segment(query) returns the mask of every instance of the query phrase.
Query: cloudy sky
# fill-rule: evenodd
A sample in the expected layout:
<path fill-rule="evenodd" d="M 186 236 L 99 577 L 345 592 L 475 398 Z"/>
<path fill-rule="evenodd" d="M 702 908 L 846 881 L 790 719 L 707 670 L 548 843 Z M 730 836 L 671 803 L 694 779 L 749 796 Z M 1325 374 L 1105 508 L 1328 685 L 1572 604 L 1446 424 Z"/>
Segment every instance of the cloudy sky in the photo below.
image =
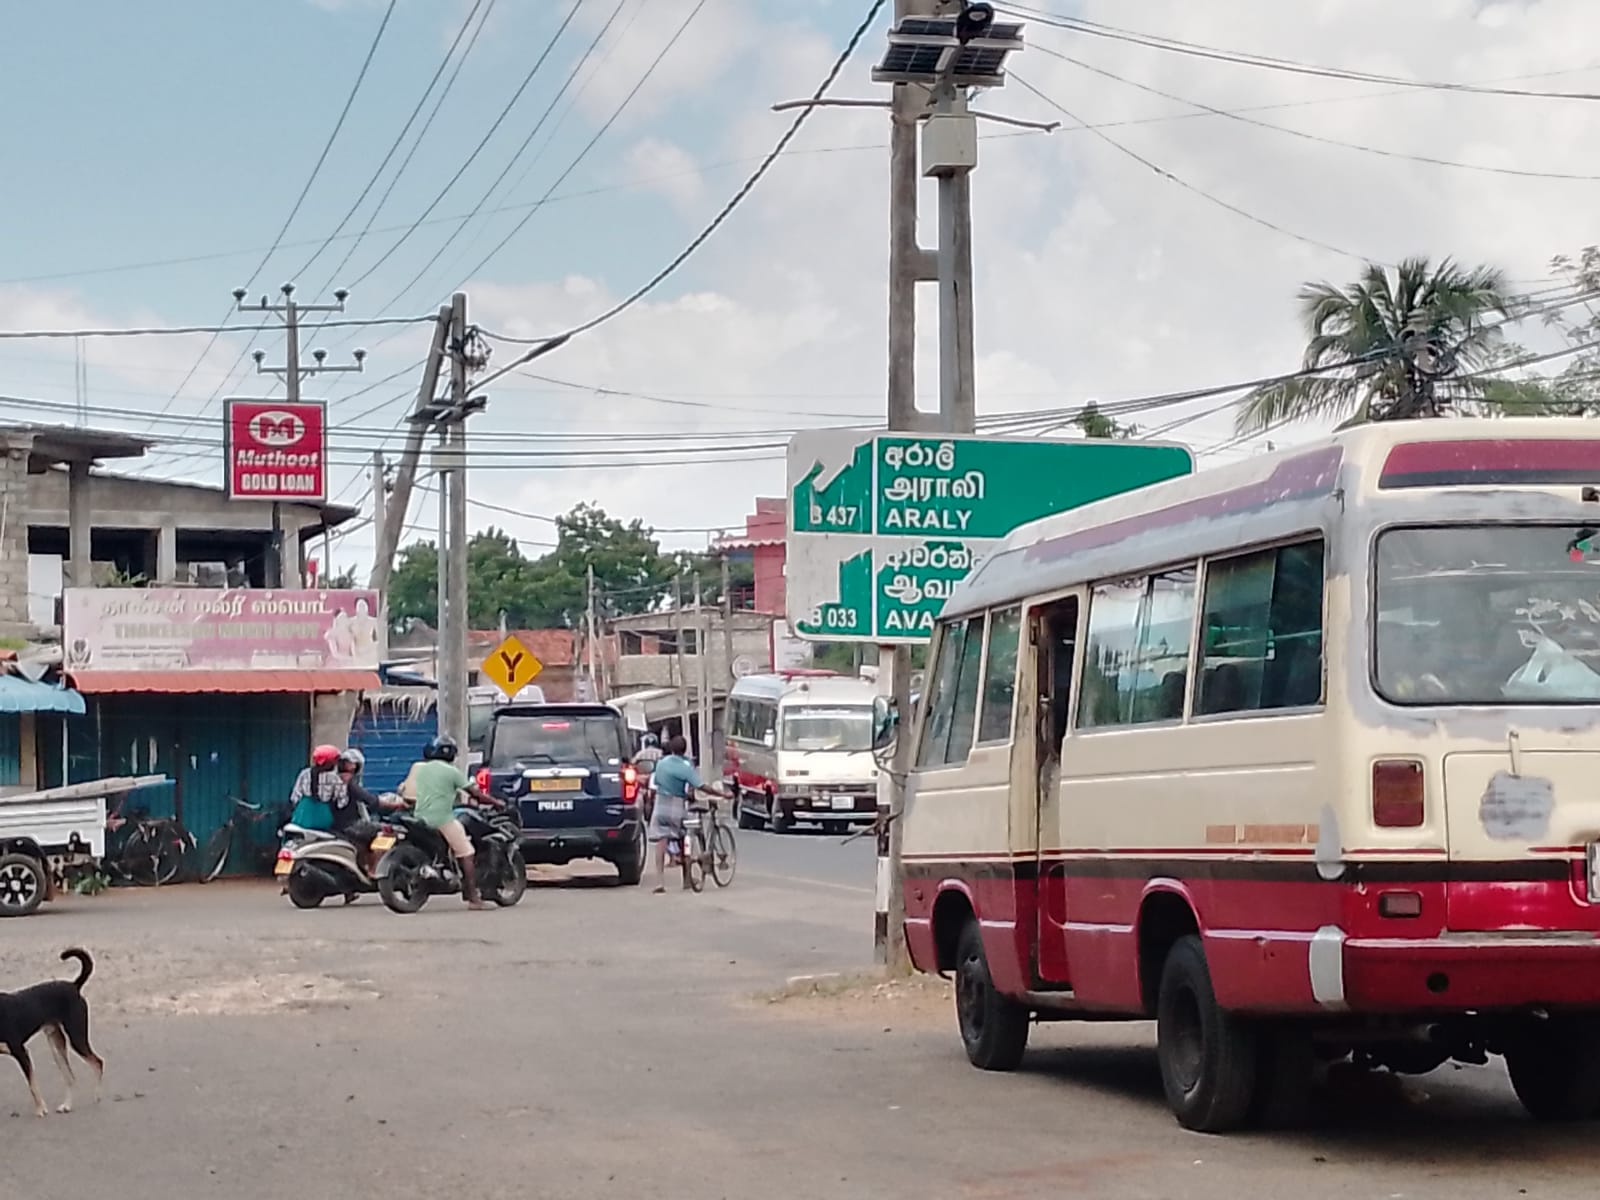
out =
<path fill-rule="evenodd" d="M 350 316 L 392 318 L 430 314 L 458 286 L 470 293 L 470 318 L 490 334 L 538 338 L 602 312 L 664 267 L 726 202 L 792 119 L 769 106 L 811 93 L 870 6 L 862 0 L 598 0 L 562 0 L 399 0 L 326 162 L 311 175 L 384 15 L 388 0 L 282 0 L 268 7 L 171 0 L 157 7 L 88 0 L 8 13 L 9 40 L 31 50 L 9 63 L 6 220 L 0 223 L 0 329 L 23 330 L 215 324 L 236 286 L 268 291 L 293 278 L 304 301 L 350 285 Z M 1600 108 L 1589 101 L 1384 85 L 1264 69 L 1030 22 L 1009 86 L 978 101 L 986 111 L 1064 124 L 1049 136 L 987 124 L 974 188 L 979 415 L 1052 408 L 1248 379 L 1298 364 L 1297 285 L 1417 254 L 1495 264 L 1527 291 L 1550 286 L 1548 259 L 1599 240 Z M 876 420 L 884 409 L 886 115 L 872 109 L 820 110 L 747 201 L 681 270 L 627 313 L 490 387 L 489 412 L 475 421 L 474 524 L 506 527 L 536 551 L 553 536 L 547 517 L 585 499 L 667 531 L 668 545 L 703 545 L 708 528 L 738 526 L 757 495 L 782 494 L 781 444 L 793 428 Z M 1031 0 L 1030 8 L 1192 43 L 1381 75 L 1549 92 L 1600 92 L 1600 9 L 1590 0 L 1209 0 Z M 220 396 L 263 394 L 271 381 L 246 374 L 253 345 L 281 357 L 281 334 L 0 342 L 4 419 L 92 423 L 173 441 L 144 468 L 158 476 L 219 481 Z M 397 444 L 428 333 L 398 325 L 317 334 L 335 362 L 359 344 L 370 351 L 367 374 L 308 382 L 305 394 L 331 401 L 338 498 L 362 500 L 371 450 Z M 1234 442 L 1231 413 L 1212 400 L 1146 418 L 1215 461 L 1263 450 L 1263 439 Z M 881 99 L 868 74 L 888 23 L 882 14 L 831 94 Z M 919 394 L 936 396 L 933 293 L 924 292 Z M 335 565 L 367 565 L 371 531 L 357 530 L 335 546 Z M 404 139 L 396 141 L 471 12 L 475 18 Z M 427 132 L 417 137 L 469 40 L 472 50 Z M 420 537 L 435 508 L 424 495 L 409 516 Z M 924 242 L 933 241 L 933 193 L 924 193 Z M 500 341 L 491 368 L 519 351 Z M 1278 445 L 1318 431 L 1275 431 Z"/>

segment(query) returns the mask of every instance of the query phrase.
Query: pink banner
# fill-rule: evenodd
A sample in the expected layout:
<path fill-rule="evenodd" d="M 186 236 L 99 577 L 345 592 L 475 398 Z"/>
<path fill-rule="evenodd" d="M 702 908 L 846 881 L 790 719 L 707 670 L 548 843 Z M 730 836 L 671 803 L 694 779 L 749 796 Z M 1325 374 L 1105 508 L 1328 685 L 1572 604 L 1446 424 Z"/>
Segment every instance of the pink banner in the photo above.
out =
<path fill-rule="evenodd" d="M 376 670 L 379 664 L 383 616 L 378 593 L 367 590 L 308 591 L 105 588 L 65 590 L 64 631 L 66 666 L 69 671 L 274 670 Z"/>

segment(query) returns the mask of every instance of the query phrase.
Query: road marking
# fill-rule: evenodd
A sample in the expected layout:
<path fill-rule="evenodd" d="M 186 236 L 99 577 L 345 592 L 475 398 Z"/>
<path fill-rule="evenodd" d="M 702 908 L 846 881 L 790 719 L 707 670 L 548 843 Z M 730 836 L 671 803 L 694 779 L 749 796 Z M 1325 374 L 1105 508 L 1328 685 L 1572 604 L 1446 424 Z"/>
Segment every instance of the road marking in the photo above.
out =
<path fill-rule="evenodd" d="M 773 880 L 859 894 L 872 895 L 875 890 L 870 887 L 843 884 L 822 880 L 756 871 L 745 871 L 746 875 L 759 879 Z"/>

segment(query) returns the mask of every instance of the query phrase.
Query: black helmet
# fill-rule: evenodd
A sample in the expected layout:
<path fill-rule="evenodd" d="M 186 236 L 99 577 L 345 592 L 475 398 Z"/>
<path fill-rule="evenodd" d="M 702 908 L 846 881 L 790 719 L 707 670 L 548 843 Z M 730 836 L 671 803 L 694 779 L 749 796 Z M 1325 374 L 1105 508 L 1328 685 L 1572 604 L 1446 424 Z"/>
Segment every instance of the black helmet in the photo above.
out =
<path fill-rule="evenodd" d="M 432 739 L 425 747 L 423 751 L 424 760 L 438 760 L 452 763 L 457 758 L 458 750 L 456 742 L 448 736 L 439 736 Z"/>

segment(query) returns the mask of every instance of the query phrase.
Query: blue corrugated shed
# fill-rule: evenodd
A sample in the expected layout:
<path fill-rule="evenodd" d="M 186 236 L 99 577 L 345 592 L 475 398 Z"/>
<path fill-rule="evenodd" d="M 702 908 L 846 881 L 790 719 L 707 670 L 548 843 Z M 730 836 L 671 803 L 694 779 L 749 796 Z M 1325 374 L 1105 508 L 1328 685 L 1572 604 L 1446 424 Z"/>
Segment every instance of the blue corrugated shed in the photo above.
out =
<path fill-rule="evenodd" d="M 13 786 L 20 784 L 20 716 L 0 713 L 0 786 Z"/>
<path fill-rule="evenodd" d="M 375 792 L 394 791 L 405 777 L 412 764 L 420 758 L 422 747 L 437 734 L 437 711 L 431 707 L 419 711 L 418 706 L 403 701 L 383 701 L 367 700 L 358 712 L 351 732 L 351 745 L 362 751 L 366 761 L 362 776 L 367 788 Z"/>
<path fill-rule="evenodd" d="M 165 773 L 175 782 L 131 796 L 129 801 L 157 815 L 177 815 L 201 844 L 230 816 L 232 795 L 270 808 L 276 817 L 309 753 L 309 697 L 295 694 L 229 695 L 129 694 L 96 697 L 101 772 L 107 775 Z M 276 819 L 254 823 L 236 842 L 228 870 L 230 874 L 249 872 L 259 865 L 246 849 L 263 850 L 276 841 Z"/>

